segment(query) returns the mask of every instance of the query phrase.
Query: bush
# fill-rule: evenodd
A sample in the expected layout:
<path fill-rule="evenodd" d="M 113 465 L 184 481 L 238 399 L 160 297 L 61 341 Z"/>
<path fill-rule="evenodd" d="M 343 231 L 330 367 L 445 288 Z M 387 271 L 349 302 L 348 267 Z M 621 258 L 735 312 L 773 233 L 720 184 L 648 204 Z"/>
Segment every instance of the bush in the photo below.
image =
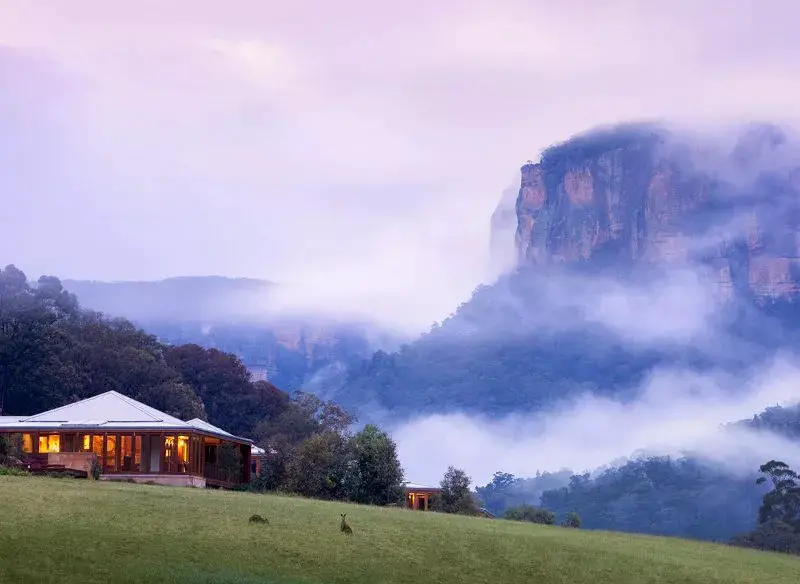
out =
<path fill-rule="evenodd" d="M 92 480 L 99 480 L 102 473 L 102 467 L 96 455 L 92 455 L 90 459 L 89 468 L 89 472 L 88 477 Z"/>
<path fill-rule="evenodd" d="M 561 523 L 561 526 L 565 527 L 574 528 L 581 528 L 581 520 L 578 514 L 574 512 L 571 512 L 566 515 L 564 519 Z"/>
<path fill-rule="evenodd" d="M 0 465 L 7 465 L 12 464 L 21 458 L 21 435 L 16 434 L 14 435 L 0 435 Z"/>
<path fill-rule="evenodd" d="M 30 476 L 31 473 L 24 469 L 15 467 L 7 466 L 0 466 L 0 476 Z"/>
<path fill-rule="evenodd" d="M 506 519 L 517 521 L 527 521 L 539 524 L 552 525 L 555 523 L 555 514 L 547 510 L 529 505 L 524 504 L 519 506 L 510 508 L 506 510 L 504 517 Z"/>
<path fill-rule="evenodd" d="M 748 533 L 734 537 L 729 543 L 734 546 L 754 548 L 755 549 L 800 555 L 800 533 L 795 532 L 791 526 L 779 520 L 771 520 L 758 525 L 756 529 Z"/>

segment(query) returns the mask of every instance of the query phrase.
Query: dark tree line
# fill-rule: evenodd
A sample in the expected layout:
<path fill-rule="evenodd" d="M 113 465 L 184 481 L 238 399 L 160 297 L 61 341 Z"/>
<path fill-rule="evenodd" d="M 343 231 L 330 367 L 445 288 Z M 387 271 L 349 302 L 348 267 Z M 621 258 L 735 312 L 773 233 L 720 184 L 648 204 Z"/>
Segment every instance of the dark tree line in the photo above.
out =
<path fill-rule="evenodd" d="M 43 276 L 32 286 L 23 272 L 12 265 L 0 270 L 0 415 L 29 415 L 112 390 L 131 397 L 181 419 L 201 418 L 234 434 L 254 439 L 270 455 L 264 471 L 255 481 L 255 488 L 288 490 L 315 497 L 356 500 L 367 503 L 384 504 L 398 500 L 401 495 L 402 470 L 397 459 L 396 446 L 389 436 L 373 425 L 352 436 L 349 430 L 356 419 L 335 403 L 302 392 L 291 396 L 265 381 L 253 382 L 247 369 L 235 355 L 194 345 L 167 346 L 124 319 L 111 318 L 81 308 L 75 296 L 64 289 L 58 278 Z"/>
<path fill-rule="evenodd" d="M 772 483 L 772 489 L 764 495 L 761 506 L 758 511 L 758 524 L 755 529 L 747 533 L 734 537 L 731 542 L 733 545 L 794 554 L 800 554 L 800 475 L 782 461 L 772 460 L 758 468 L 763 475 L 756 480 L 757 484 Z"/>

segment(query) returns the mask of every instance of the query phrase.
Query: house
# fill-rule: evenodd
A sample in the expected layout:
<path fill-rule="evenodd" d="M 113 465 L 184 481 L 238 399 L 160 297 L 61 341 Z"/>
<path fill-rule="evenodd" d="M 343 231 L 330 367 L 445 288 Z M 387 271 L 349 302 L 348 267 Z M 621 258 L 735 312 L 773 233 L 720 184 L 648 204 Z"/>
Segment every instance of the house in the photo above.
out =
<path fill-rule="evenodd" d="M 89 473 L 95 456 L 102 469 L 101 479 L 110 480 L 129 480 L 183 486 L 228 488 L 250 481 L 252 441 L 229 433 L 200 419 L 193 419 L 185 422 L 114 391 L 110 391 L 90 398 L 32 416 L 0 416 L 0 435 L 15 435 L 21 444 L 24 462 L 32 468 L 57 468 Z"/>
<path fill-rule="evenodd" d="M 408 482 L 404 482 L 403 486 L 406 492 L 406 506 L 411 509 L 428 511 L 430 506 L 430 499 L 441 492 L 441 488 L 437 487 L 427 486 Z"/>

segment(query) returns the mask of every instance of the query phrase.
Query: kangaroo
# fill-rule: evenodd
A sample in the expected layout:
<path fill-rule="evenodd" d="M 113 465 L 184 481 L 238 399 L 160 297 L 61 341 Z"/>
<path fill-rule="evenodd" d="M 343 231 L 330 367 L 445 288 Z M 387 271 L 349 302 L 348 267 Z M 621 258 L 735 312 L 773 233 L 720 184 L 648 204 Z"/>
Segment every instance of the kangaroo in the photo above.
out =
<path fill-rule="evenodd" d="M 341 518 L 340 529 L 341 532 L 347 535 L 352 535 L 352 531 L 351 527 L 347 524 L 345 517 L 346 517 L 346 514 L 341 514 Z"/>
<path fill-rule="evenodd" d="M 268 519 L 261 516 L 257 514 L 254 514 L 250 516 L 249 521 L 251 523 L 256 523 L 269 524 L 269 523 Z"/>

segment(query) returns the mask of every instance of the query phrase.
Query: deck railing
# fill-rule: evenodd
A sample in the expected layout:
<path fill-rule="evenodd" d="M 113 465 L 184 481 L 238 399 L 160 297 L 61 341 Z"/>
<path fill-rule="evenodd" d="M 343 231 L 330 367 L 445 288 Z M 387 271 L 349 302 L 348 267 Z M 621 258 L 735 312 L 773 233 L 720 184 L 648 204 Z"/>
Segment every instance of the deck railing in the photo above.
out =
<path fill-rule="evenodd" d="M 237 484 L 241 482 L 241 472 L 233 469 L 227 469 L 211 464 L 206 464 L 204 468 L 204 478 L 230 484 Z"/>

